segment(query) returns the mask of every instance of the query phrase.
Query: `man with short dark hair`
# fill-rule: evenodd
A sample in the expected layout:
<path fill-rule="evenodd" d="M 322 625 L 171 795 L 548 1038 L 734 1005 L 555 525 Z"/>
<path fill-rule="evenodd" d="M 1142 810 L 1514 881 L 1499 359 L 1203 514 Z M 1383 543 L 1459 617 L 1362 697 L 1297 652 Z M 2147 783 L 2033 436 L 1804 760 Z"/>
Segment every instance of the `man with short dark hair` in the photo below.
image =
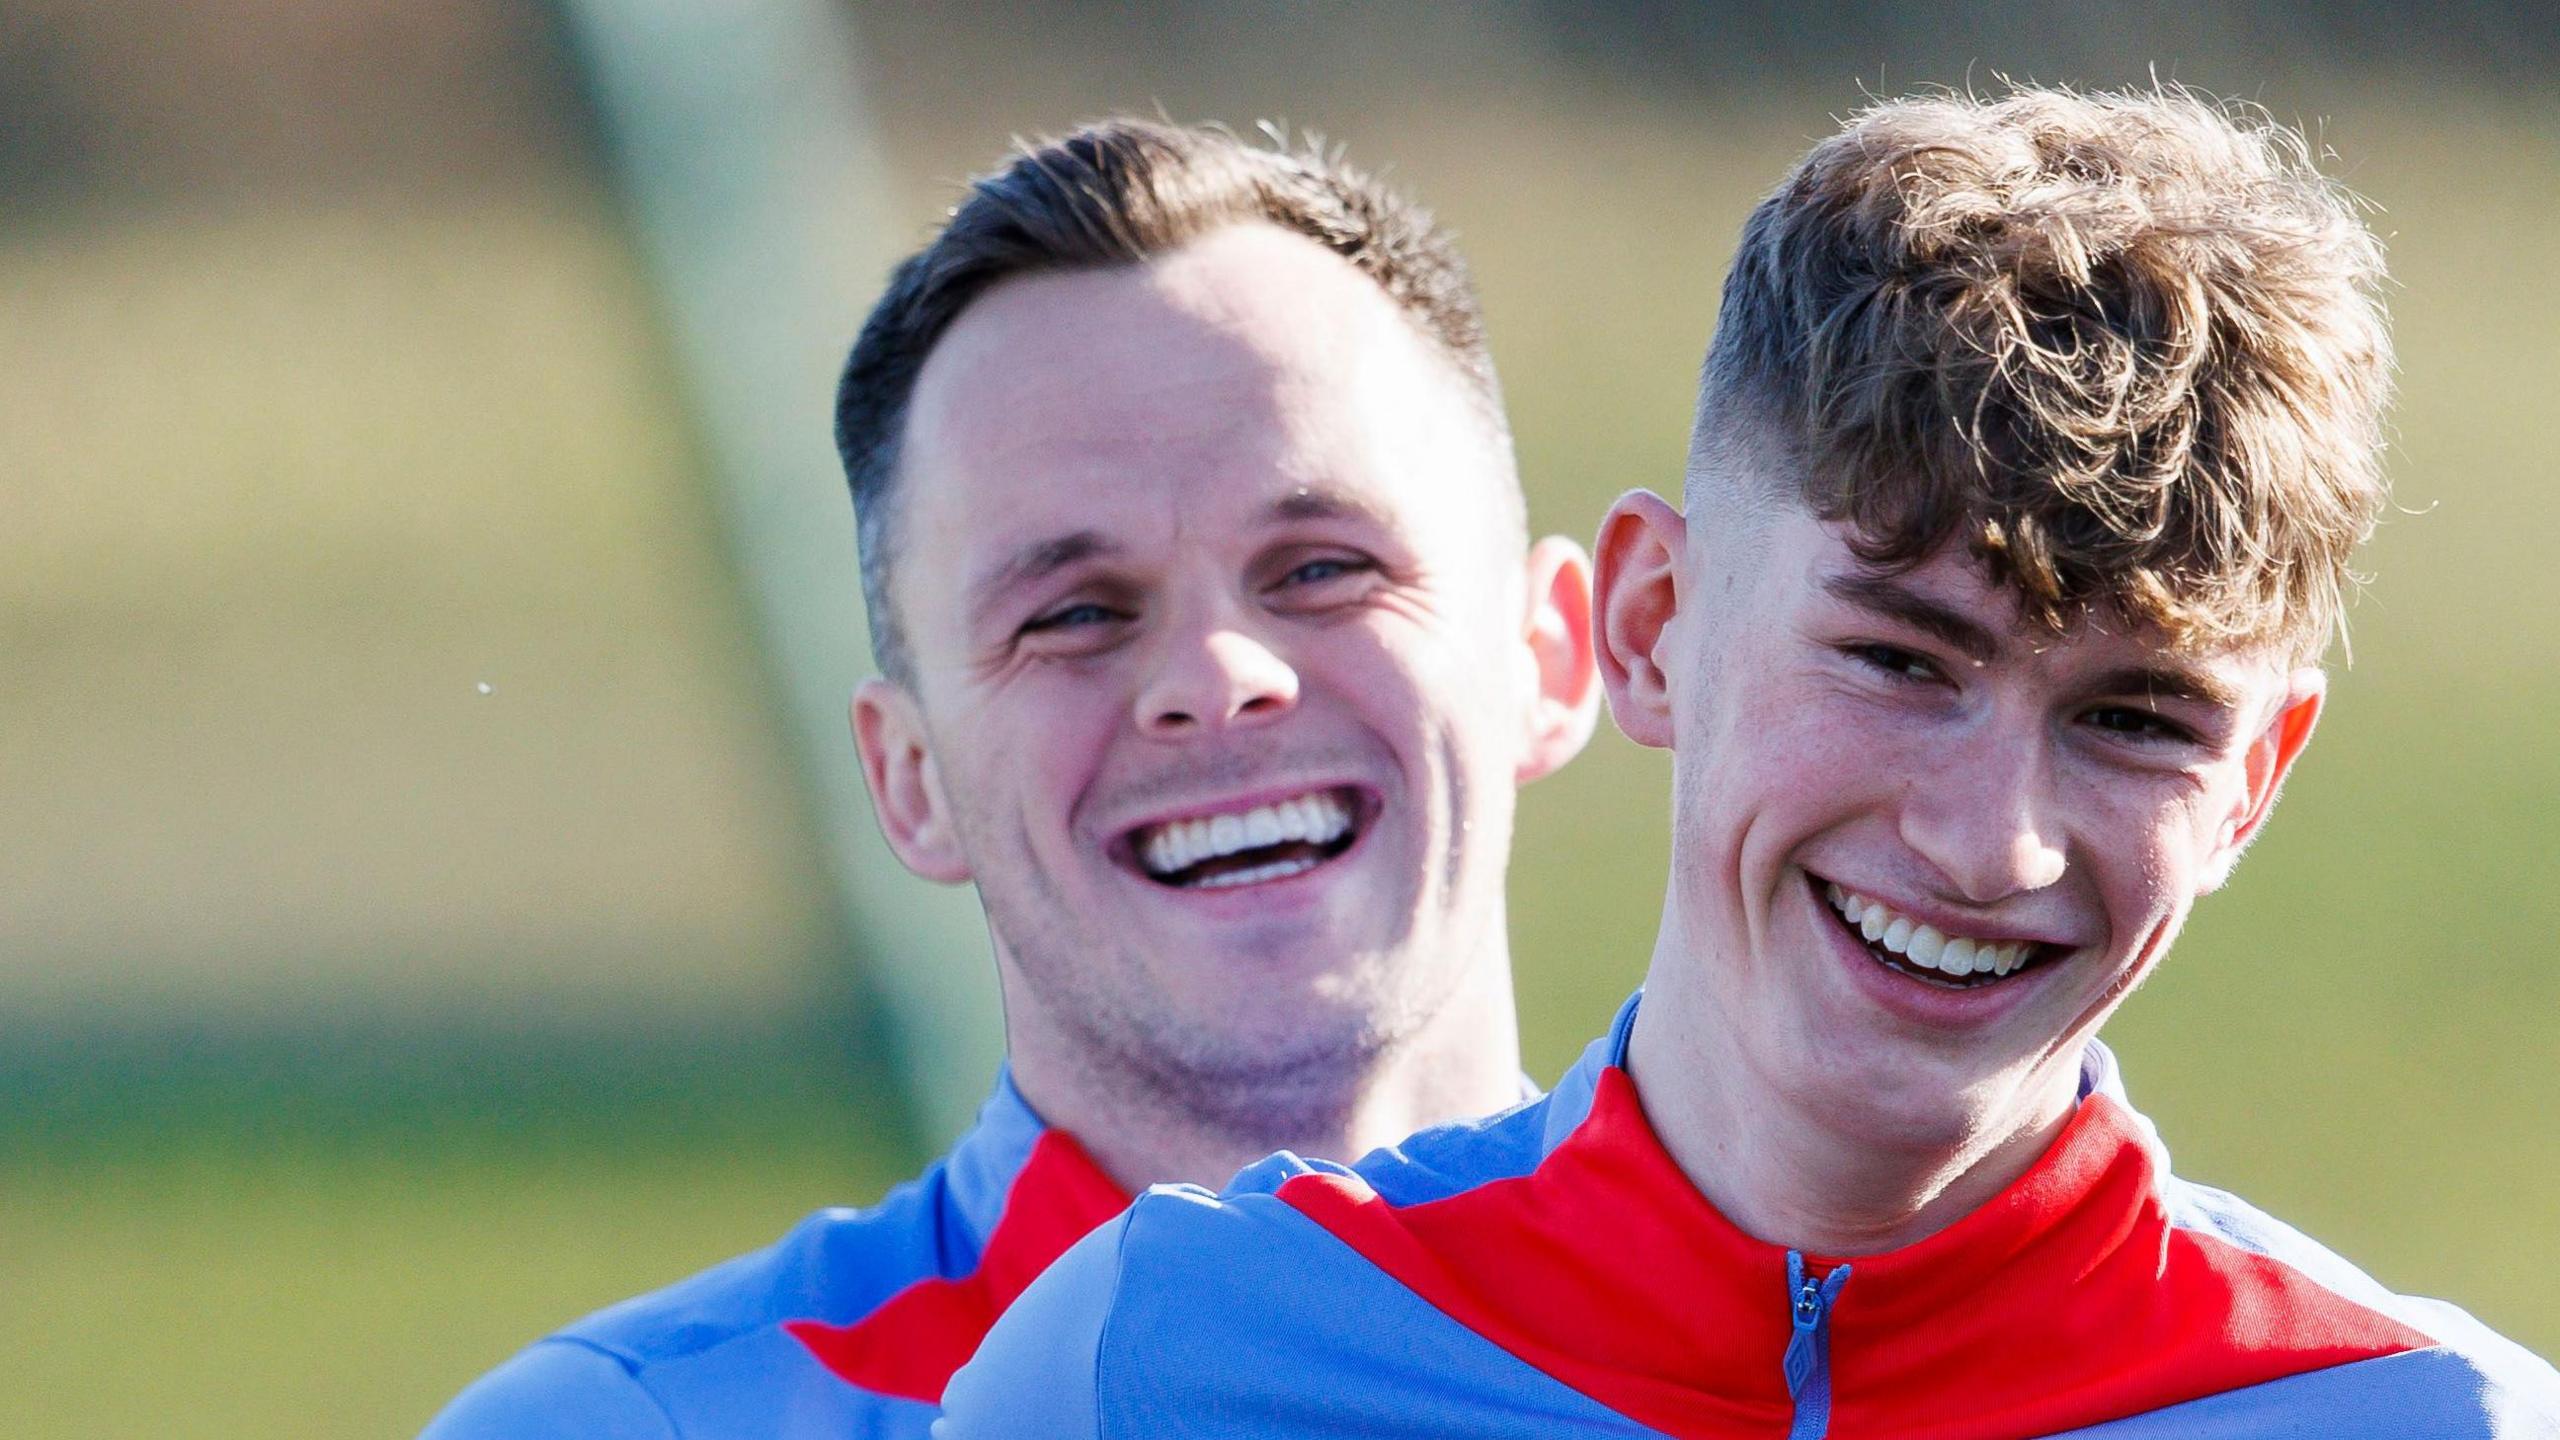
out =
<path fill-rule="evenodd" d="M 836 428 L 855 498 L 880 677 L 854 697 L 853 730 L 880 823 L 899 859 L 926 879 L 978 886 L 1003 987 L 1009 1067 L 974 1131 L 923 1177 L 866 1212 L 820 1211 L 772 1247 L 581 1321 L 534 1345 L 465 1393 L 429 1431 L 434 1437 L 923 1435 L 950 1375 L 1038 1270 L 1151 1181 L 1216 1181 L 1275 1147 L 1348 1157 L 1430 1125 L 1522 1100 L 1502 892 L 1516 788 L 1572 758 L 1597 715 L 1586 557 L 1568 540 L 1529 541 L 1506 424 L 1466 270 L 1430 217 L 1324 153 L 1252 146 L 1222 132 L 1118 121 L 1033 149 L 978 185 L 934 241 L 900 267 L 851 353 Z"/>
<path fill-rule="evenodd" d="M 2290 132 L 2171 92 L 2091 96 L 2028 90 L 1880 104 L 1816 147 L 1750 219 L 1729 281 L 1696 417 L 1684 513 L 1641 491 L 1612 508 L 1598 542 L 1598 643 L 1616 722 L 1675 756 L 1671 876 L 1646 987 L 1549 1097 L 1497 1118 L 1428 1132 L 1350 1166 L 1280 1154 L 1243 1173 L 1223 1197 L 1167 1186 L 1079 1244 L 1025 1295 L 951 1387 L 941 1436 L 1923 1437 L 1927 1440 L 2560 1435 L 2560 1375 L 2450 1305 L 2398 1296 L 2241 1200 L 2176 1178 L 2095 1034 L 2264 824 L 2317 719 L 2347 561 L 2383 502 L 2377 447 L 2388 372 L 2378 247 Z"/>

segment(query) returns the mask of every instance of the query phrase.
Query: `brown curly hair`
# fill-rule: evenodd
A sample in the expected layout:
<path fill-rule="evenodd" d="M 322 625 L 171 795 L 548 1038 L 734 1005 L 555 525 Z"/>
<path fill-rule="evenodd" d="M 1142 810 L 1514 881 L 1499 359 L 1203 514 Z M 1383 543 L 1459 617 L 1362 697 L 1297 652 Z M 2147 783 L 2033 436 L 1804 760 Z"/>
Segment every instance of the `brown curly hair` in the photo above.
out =
<path fill-rule="evenodd" d="M 1999 96 L 1935 95 L 1874 105 L 1816 147 L 1747 220 L 1702 382 L 1696 456 L 1722 425 L 1769 421 L 1800 461 L 1805 503 L 1825 519 L 1848 522 L 1860 559 L 1885 571 L 1916 565 L 1955 537 L 2047 628 L 2067 630 L 2098 609 L 2130 619 L 2183 650 L 2272 642 L 2315 657 L 2339 625 L 2352 551 L 2370 532 L 2386 497 L 2379 456 L 2391 375 L 2381 252 L 2353 197 L 2319 171 L 2301 134 L 2266 117 L 2163 87 L 2129 94 L 2018 89 Z"/>

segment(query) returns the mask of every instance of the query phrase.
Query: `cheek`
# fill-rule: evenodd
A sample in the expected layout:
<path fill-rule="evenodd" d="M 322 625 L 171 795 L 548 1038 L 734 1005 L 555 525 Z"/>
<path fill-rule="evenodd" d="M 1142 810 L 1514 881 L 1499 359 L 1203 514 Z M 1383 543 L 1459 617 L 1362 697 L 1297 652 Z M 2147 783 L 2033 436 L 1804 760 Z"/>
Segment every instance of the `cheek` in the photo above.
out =
<path fill-rule="evenodd" d="M 1389 614 L 1364 624 L 1328 629 L 1303 651 L 1302 672 L 1321 677 L 1323 688 L 1363 716 L 1369 728 L 1399 741 L 1491 727 L 1509 678 L 1494 654 L 1438 627 Z"/>
<path fill-rule="evenodd" d="M 1133 704 L 1126 684 L 1109 672 L 1098 668 L 1086 673 L 1060 672 L 1050 683 L 1027 687 L 1005 699 L 1000 716 L 990 717 L 1004 732 L 1005 742 L 1027 756 L 1084 751 L 1130 727 Z"/>
<path fill-rule="evenodd" d="M 2193 900 L 2214 848 L 2215 812 L 2211 795 L 2191 788 L 2181 795 L 2155 798 L 2150 806 L 2128 803 L 2094 815 L 2081 829 L 2085 835 L 2123 837 L 2105 856 L 2092 856 L 2103 867 L 2104 889 L 2118 926 L 2126 932 L 2147 933 L 2183 913 Z"/>
<path fill-rule="evenodd" d="M 1733 686 L 1733 703 L 1723 704 L 1712 676 L 1690 711 L 1698 720 L 1676 739 L 1684 754 L 1684 769 L 1693 773 L 1702 792 L 1784 809 L 1796 797 L 1826 796 L 1861 801 L 1940 760 L 1923 725 L 1820 683 L 1746 683 Z"/>
<path fill-rule="evenodd" d="M 944 784 L 963 810 L 972 812 L 980 830 L 1033 831 L 1073 818 L 1073 808 L 1104 761 L 1125 717 L 1117 687 L 1100 683 L 1101 677 L 1055 673 L 1023 677 L 1003 688 L 954 698 L 948 707 L 954 717 L 942 730 Z"/>

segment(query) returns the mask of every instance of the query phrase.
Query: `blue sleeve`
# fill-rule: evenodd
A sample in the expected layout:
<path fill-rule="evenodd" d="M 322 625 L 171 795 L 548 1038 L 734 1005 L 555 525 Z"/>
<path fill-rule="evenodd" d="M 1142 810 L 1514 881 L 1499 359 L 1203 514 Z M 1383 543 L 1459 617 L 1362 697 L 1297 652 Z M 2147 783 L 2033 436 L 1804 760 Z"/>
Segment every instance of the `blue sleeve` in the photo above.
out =
<path fill-rule="evenodd" d="M 603 1352 L 573 1340 L 555 1339 L 535 1343 L 470 1386 L 431 1421 L 419 1440 L 676 1440 L 676 1430 L 662 1408 L 619 1361 Z"/>
<path fill-rule="evenodd" d="M 1101 1440 L 1100 1370 L 1103 1332 L 1116 1300 L 1124 1239 L 1136 1210 L 1135 1206 L 1074 1245 L 1014 1301 L 945 1391 L 943 1417 L 932 1427 L 933 1440 L 1052 1440 Z"/>

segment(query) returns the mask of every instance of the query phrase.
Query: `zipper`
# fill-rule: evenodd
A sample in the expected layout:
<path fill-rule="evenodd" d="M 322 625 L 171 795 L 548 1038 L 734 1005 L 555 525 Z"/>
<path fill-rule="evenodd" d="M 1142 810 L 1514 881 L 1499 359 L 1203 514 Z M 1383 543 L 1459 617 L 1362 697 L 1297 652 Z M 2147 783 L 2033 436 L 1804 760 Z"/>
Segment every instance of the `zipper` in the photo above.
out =
<path fill-rule="evenodd" d="M 1851 1267 L 1844 1262 L 1825 1276 L 1808 1275 L 1802 1253 L 1791 1249 L 1787 1254 L 1791 1336 L 1783 1360 L 1784 1377 L 1794 1409 L 1787 1440 L 1822 1440 L 1828 1433 L 1831 1405 L 1828 1320 L 1832 1307 L 1850 1275 Z"/>

